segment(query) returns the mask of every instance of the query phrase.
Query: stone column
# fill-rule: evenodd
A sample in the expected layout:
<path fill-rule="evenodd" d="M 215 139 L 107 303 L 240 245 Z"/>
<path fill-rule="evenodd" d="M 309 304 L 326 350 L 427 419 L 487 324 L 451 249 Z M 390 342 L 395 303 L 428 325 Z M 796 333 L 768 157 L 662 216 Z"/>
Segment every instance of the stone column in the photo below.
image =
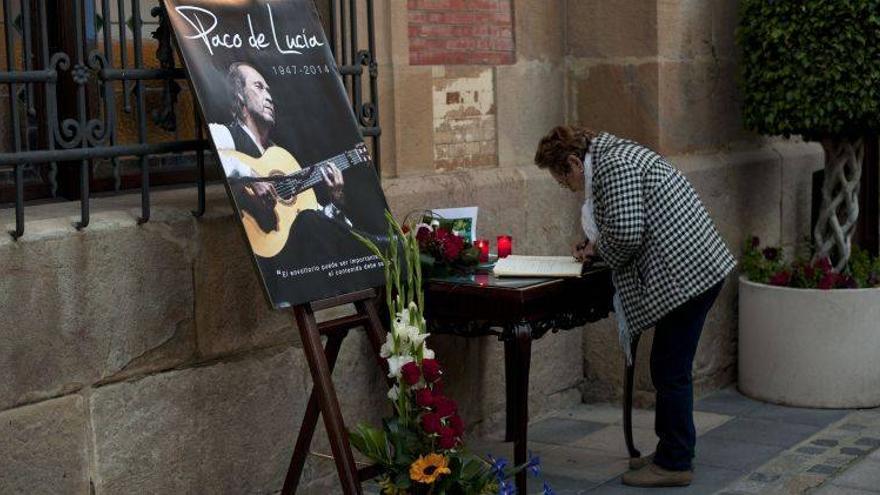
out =
<path fill-rule="evenodd" d="M 736 85 L 734 33 L 737 3 L 726 0 L 569 1 L 566 10 L 566 48 L 569 59 L 570 93 L 570 121 L 610 131 L 646 144 L 665 154 L 671 154 L 718 148 L 747 137 L 742 129 Z"/>

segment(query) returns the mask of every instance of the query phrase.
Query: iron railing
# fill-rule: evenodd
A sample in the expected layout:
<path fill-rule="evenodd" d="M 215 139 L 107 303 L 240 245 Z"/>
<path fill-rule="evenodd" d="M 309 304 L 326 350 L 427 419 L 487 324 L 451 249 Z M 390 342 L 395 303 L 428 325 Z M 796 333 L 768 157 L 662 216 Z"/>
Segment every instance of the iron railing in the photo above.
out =
<path fill-rule="evenodd" d="M 162 0 L 99 0 L 2 0 L 6 71 L 0 71 L 0 87 L 6 87 L 8 129 L 6 142 L 0 153 L 0 185 L 12 190 L 16 227 L 9 233 L 16 239 L 24 234 L 27 196 L 64 197 L 80 201 L 80 218 L 76 225 L 79 230 L 89 225 L 89 194 L 109 168 L 110 191 L 121 191 L 127 182 L 139 186 L 141 194 L 141 223 L 150 220 L 150 178 L 168 161 L 175 163 L 171 170 L 187 169 L 198 187 L 198 204 L 193 213 L 199 217 L 205 212 L 206 155 L 210 148 L 204 136 L 202 121 L 195 105 L 182 109 L 180 82 L 187 77 L 177 60 L 172 34 Z M 364 137 L 369 137 L 377 172 L 380 162 L 377 72 L 373 0 L 316 0 L 355 114 Z M 153 37 L 156 41 L 155 62 L 146 63 L 143 32 L 146 25 L 154 25 Z M 190 135 L 180 136 L 181 112 L 187 112 L 192 124 Z M 358 39 L 359 15 L 366 14 L 366 47 Z M 150 18 L 144 19 L 142 7 L 151 6 Z M 136 164 L 136 177 L 121 171 L 130 170 Z M 127 136 L 120 124 L 130 125 Z"/>

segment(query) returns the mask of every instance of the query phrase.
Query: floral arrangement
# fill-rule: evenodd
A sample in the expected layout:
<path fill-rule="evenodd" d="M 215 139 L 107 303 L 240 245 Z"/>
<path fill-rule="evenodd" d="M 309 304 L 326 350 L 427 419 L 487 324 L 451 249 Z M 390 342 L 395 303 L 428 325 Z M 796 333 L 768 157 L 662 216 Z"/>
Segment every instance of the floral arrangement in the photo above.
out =
<path fill-rule="evenodd" d="M 748 279 L 755 282 L 778 286 L 797 288 L 810 288 L 826 290 L 880 287 L 880 258 L 872 258 L 866 251 L 855 248 L 843 272 L 834 271 L 831 261 L 828 257 L 817 257 L 813 255 L 796 255 L 793 261 L 786 262 L 781 248 L 772 246 L 761 248 L 759 237 L 752 237 L 746 244 L 742 261 L 742 268 Z"/>
<path fill-rule="evenodd" d="M 451 270 L 463 271 L 478 264 L 480 252 L 473 244 L 460 235 L 461 228 L 456 228 L 457 223 L 445 222 L 419 211 L 414 212 L 407 216 L 403 230 L 408 232 L 409 228 L 406 224 L 412 223 L 409 219 L 416 213 L 424 221 L 415 225 L 414 229 L 420 255 L 420 263 L 428 270 L 434 271 Z"/>
<path fill-rule="evenodd" d="M 388 398 L 393 406 L 393 415 L 383 420 L 382 429 L 362 424 L 349 433 L 352 445 L 368 458 L 380 466 L 379 486 L 383 495 L 461 494 L 466 495 L 493 494 L 511 495 L 516 492 L 511 477 L 526 468 L 536 477 L 540 476 L 540 460 L 535 456 L 522 466 L 510 466 L 505 459 L 481 458 L 468 454 L 464 449 L 463 437 L 465 426 L 455 401 L 444 394 L 443 370 L 427 343 L 426 321 L 423 315 L 424 299 L 421 282 L 420 243 L 416 229 L 402 228 L 387 212 L 390 243 L 387 251 L 383 252 L 369 240 L 355 234 L 366 246 L 384 262 L 386 282 L 386 303 L 392 316 L 391 329 L 380 351 L 381 357 L 387 360 L 389 378 L 393 384 L 388 393 Z M 544 482 L 543 495 L 552 495 L 552 489 Z"/>

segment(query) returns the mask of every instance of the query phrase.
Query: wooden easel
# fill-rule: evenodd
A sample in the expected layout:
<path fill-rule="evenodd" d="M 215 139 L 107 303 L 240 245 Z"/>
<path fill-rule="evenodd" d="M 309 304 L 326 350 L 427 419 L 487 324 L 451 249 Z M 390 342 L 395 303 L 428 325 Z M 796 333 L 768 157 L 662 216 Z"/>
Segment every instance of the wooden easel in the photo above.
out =
<path fill-rule="evenodd" d="M 319 415 L 323 416 L 326 429 L 342 489 L 345 494 L 362 494 L 362 481 L 375 477 L 377 473 L 376 465 L 358 469 L 355 464 L 346 429 L 331 376 L 343 341 L 351 329 L 364 327 L 377 361 L 382 369 L 387 369 L 387 364 L 379 357 L 380 348 L 384 340 L 383 329 L 376 302 L 380 295 L 376 288 L 295 306 L 294 313 L 313 380 L 313 388 L 311 392 L 281 494 L 290 495 L 295 493 L 300 481 Z M 319 323 L 315 320 L 315 312 L 353 303 L 357 309 L 355 314 Z M 322 347 L 321 336 L 327 336 L 326 347 Z"/>

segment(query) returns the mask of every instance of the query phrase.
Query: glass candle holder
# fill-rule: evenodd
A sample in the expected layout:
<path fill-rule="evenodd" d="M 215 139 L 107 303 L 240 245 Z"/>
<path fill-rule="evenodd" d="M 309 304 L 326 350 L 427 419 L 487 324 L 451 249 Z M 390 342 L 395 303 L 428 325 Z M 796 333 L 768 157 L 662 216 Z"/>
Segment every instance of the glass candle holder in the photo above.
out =
<path fill-rule="evenodd" d="M 508 235 L 501 235 L 497 237 L 497 249 L 499 258 L 504 258 L 508 256 L 512 253 L 512 237 Z"/>
<path fill-rule="evenodd" d="M 489 240 L 485 239 L 478 239 L 474 242 L 474 246 L 479 249 L 479 262 L 483 263 L 488 261 L 489 251 Z"/>

